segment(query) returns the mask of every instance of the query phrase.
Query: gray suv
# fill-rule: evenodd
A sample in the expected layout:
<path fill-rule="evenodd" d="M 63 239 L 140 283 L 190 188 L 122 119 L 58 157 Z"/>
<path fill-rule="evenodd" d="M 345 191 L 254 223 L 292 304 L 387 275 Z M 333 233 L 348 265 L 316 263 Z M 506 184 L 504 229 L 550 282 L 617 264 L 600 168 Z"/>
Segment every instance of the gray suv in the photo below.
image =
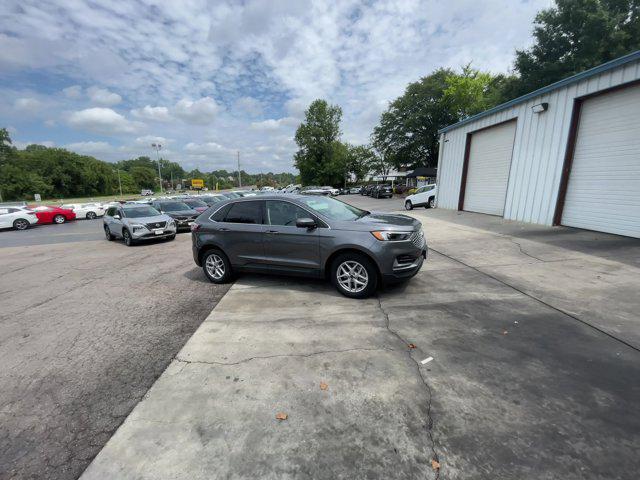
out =
<path fill-rule="evenodd" d="M 117 238 L 123 238 L 125 245 L 130 246 L 139 241 L 161 238 L 166 238 L 170 240 L 175 239 L 176 233 L 176 222 L 169 216 L 161 213 L 151 206 L 143 204 L 127 204 L 119 206 L 113 206 L 107 209 L 103 218 L 103 226 L 106 238 L 111 241 Z"/>
<path fill-rule="evenodd" d="M 236 271 L 248 271 L 293 274 L 329 278 L 341 293 L 349 297 L 363 298 L 373 294 L 379 282 L 390 283 L 409 279 L 418 272 L 427 256 L 427 248 L 420 222 L 405 215 L 368 212 L 329 197 L 300 195 L 270 195 L 232 200 L 217 204 L 199 217 L 192 226 L 193 257 L 196 263 L 203 268 L 205 275 L 214 283 L 228 282 Z"/>

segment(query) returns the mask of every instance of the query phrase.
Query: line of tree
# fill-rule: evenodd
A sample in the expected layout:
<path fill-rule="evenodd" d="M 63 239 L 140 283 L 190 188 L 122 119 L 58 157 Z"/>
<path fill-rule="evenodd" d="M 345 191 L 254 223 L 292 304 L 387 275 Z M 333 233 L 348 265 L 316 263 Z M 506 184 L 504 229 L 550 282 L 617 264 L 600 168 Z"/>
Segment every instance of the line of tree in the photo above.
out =
<path fill-rule="evenodd" d="M 306 113 L 305 119 L 296 132 L 296 141 L 299 148 L 293 160 L 304 184 L 341 185 L 347 176 L 359 181 L 368 174 L 385 175 L 392 169 L 412 169 L 419 166 L 436 167 L 438 152 L 438 130 L 465 118 L 552 83 L 623 55 L 640 49 L 640 0 L 556 0 L 554 7 L 540 11 L 535 18 L 533 31 L 534 43 L 530 48 L 516 51 L 513 73 L 498 75 L 477 70 L 468 65 L 457 71 L 441 68 L 407 86 L 404 94 L 391 102 L 373 131 L 368 145 L 354 146 L 341 143 L 340 136 L 341 108 L 321 100 L 313 101 Z"/>
<path fill-rule="evenodd" d="M 82 155 L 60 148 L 51 148 L 40 145 L 29 145 L 21 150 L 13 146 L 9 133 L 5 128 L 0 128 L 0 200 L 32 200 L 37 192 L 42 198 L 55 199 L 82 197 L 93 197 L 119 194 L 121 185 L 123 194 L 139 193 L 142 189 L 159 190 L 158 162 L 145 156 L 113 163 L 99 160 L 91 156 Z M 205 184 L 209 189 L 238 187 L 238 171 L 216 170 L 212 172 L 202 172 L 198 169 L 186 171 L 177 163 L 160 158 L 160 165 L 164 190 L 175 190 L 180 183 L 186 189 L 193 178 L 205 180 Z M 296 181 L 295 175 L 290 173 L 270 173 L 253 175 L 241 170 L 240 174 L 243 185 L 287 185 Z"/>

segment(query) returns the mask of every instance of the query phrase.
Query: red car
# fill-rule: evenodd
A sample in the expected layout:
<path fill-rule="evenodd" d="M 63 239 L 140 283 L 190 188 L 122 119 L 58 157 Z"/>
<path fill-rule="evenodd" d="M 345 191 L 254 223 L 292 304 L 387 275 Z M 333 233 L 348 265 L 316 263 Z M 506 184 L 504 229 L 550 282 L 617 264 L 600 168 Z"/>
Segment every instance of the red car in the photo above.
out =
<path fill-rule="evenodd" d="M 38 219 L 38 224 L 50 223 L 61 224 L 76 218 L 76 215 L 73 210 L 54 206 L 35 206 L 30 208 L 35 212 Z"/>

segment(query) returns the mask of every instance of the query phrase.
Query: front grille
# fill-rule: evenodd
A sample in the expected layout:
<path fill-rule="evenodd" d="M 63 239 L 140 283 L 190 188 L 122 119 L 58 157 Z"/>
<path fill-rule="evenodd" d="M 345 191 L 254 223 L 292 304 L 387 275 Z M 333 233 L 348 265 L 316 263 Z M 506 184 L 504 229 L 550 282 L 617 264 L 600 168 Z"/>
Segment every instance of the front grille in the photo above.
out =
<path fill-rule="evenodd" d="M 420 230 L 413 233 L 412 234 L 409 239 L 414 246 L 418 248 L 423 248 L 425 242 L 424 239 L 424 234 L 422 230 Z"/>
<path fill-rule="evenodd" d="M 148 229 L 154 229 L 161 228 L 165 228 L 166 224 L 165 220 L 161 222 L 157 222 L 147 223 L 146 225 Z"/>

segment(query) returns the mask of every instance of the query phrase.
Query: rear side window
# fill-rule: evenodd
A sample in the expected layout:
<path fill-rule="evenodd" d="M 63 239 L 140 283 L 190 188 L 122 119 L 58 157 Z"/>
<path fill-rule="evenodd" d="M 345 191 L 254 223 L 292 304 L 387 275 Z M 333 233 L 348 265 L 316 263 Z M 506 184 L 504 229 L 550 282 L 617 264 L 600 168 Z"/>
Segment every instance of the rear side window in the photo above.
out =
<path fill-rule="evenodd" d="M 111 216 L 111 217 L 115 215 L 116 213 L 116 207 L 111 207 L 107 210 L 106 214 L 107 216 Z"/>
<path fill-rule="evenodd" d="M 233 223 L 256 224 L 262 224 L 262 213 L 261 202 L 253 201 L 243 201 L 241 202 L 233 203 L 224 218 L 224 222 Z"/>
<path fill-rule="evenodd" d="M 217 210 L 210 218 L 212 221 L 219 222 L 223 222 L 231 206 L 232 205 L 228 204 Z"/>

